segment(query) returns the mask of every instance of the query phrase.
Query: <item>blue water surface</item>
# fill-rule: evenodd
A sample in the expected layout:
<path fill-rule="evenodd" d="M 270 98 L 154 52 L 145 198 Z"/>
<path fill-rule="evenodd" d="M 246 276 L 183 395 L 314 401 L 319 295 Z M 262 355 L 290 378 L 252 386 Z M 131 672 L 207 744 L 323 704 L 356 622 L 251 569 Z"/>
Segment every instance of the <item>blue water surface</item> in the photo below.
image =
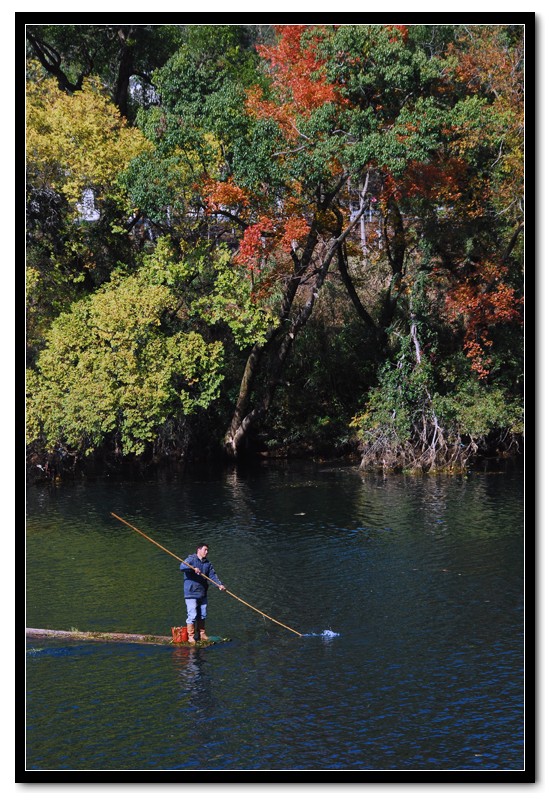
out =
<path fill-rule="evenodd" d="M 283 466 L 141 481 L 104 479 L 29 489 L 27 500 L 27 623 L 28 627 L 170 634 L 170 627 L 186 622 L 178 561 L 111 517 L 113 511 L 182 558 L 205 540 L 217 573 L 231 592 L 303 636 L 270 621 L 228 594 L 210 590 L 208 631 L 232 640 L 205 648 L 32 639 L 26 647 L 26 767 L 31 771 L 453 771 L 521 771 L 524 766 L 524 583 L 523 481 L 516 473 L 471 475 L 467 478 L 382 478 L 345 467 Z"/>

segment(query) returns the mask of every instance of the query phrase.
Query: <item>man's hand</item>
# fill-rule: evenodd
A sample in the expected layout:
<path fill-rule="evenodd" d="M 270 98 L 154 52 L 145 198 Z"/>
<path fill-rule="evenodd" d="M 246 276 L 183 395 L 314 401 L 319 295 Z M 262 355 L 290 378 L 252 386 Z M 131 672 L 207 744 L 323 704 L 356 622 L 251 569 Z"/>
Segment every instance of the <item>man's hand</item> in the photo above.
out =
<path fill-rule="evenodd" d="M 226 587 L 222 585 L 221 585 L 218 587 L 220 591 L 225 591 L 226 589 Z"/>
<path fill-rule="evenodd" d="M 201 570 L 197 567 L 195 567 L 194 570 L 195 571 L 197 575 L 200 575 L 201 574 Z"/>

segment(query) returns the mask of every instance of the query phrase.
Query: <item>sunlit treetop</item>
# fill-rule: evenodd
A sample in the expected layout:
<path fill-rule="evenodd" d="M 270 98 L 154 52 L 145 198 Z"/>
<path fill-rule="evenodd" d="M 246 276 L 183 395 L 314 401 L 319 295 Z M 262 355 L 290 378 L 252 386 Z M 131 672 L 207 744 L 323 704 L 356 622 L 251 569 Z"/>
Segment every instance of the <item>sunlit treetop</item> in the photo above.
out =
<path fill-rule="evenodd" d="M 99 199 L 106 194 L 116 194 L 116 182 L 119 175 L 129 164 L 133 158 L 150 149 L 150 145 L 139 130 L 127 126 L 126 122 L 95 80 L 84 79 L 82 89 L 70 95 L 60 90 L 54 78 L 44 78 L 37 81 L 30 81 L 27 90 L 27 134 L 26 139 L 28 176 L 31 181 L 48 182 L 74 204 L 81 200 L 83 192 L 91 188 Z"/>

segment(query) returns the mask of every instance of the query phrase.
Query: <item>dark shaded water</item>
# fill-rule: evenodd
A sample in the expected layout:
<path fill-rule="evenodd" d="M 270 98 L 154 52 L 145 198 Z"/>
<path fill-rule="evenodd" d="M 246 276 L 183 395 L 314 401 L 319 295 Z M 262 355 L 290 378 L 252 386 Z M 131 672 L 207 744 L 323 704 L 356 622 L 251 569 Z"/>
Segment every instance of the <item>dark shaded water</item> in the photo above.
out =
<path fill-rule="evenodd" d="M 387 478 L 365 475 L 352 468 L 288 466 L 145 482 L 106 480 L 29 489 L 27 499 L 27 623 L 28 627 L 170 634 L 170 627 L 186 622 L 178 562 L 109 515 L 113 511 L 182 558 L 205 540 L 219 576 L 233 593 L 305 636 L 298 636 L 264 618 L 226 594 L 210 589 L 208 631 L 233 641 L 204 649 L 155 646 L 28 641 L 26 654 L 27 770 L 146 771 L 208 770 L 521 771 L 524 767 L 524 584 L 523 477 L 510 472 L 449 479 Z"/>

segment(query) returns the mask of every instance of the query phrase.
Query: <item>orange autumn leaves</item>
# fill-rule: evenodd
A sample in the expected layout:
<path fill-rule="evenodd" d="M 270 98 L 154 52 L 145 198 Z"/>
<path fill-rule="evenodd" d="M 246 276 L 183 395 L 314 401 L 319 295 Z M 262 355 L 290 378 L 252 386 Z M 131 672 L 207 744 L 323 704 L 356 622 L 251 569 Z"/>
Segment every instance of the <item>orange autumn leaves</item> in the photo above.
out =
<path fill-rule="evenodd" d="M 517 54 L 502 54 L 498 47 L 498 30 L 478 37 L 454 68 L 454 76 L 465 85 L 489 89 L 496 98 L 484 120 L 493 126 L 476 127 L 473 123 L 444 132 L 450 139 L 447 151 L 442 145 L 429 163 L 411 159 L 400 179 L 385 170 L 384 183 L 379 195 L 380 211 L 385 212 L 389 198 L 397 202 L 418 198 L 434 203 L 441 215 L 469 221 L 482 216 L 489 201 L 497 201 L 504 207 L 518 191 L 508 180 L 514 166 L 520 151 L 513 138 L 498 167 L 505 179 L 477 174 L 468 157 L 468 149 L 476 151 L 504 135 L 499 127 L 509 123 L 512 100 L 518 100 L 517 79 L 509 77 Z M 276 25 L 277 43 L 257 47 L 269 76 L 270 92 L 256 86 L 247 91 L 246 110 L 253 118 L 274 121 L 284 142 L 274 157 L 282 162 L 294 159 L 294 155 L 309 146 L 315 128 L 313 115 L 322 105 L 331 104 L 337 109 L 350 108 L 338 85 L 329 82 L 321 45 L 333 32 L 333 26 Z M 271 206 L 266 196 L 243 189 L 231 177 L 224 181 L 210 180 L 206 185 L 206 204 L 208 213 L 228 212 L 239 219 L 244 230 L 234 261 L 248 272 L 254 297 L 268 295 L 279 278 L 292 269 L 287 257 L 305 243 L 313 216 L 303 202 L 299 187 L 290 189 Z M 489 375 L 491 366 L 492 332 L 496 326 L 521 319 L 520 310 L 522 302 L 507 278 L 507 269 L 488 259 L 459 280 L 453 278 L 444 302 L 449 321 L 464 327 L 464 349 L 474 371 L 481 379 Z M 390 26 L 391 41 L 407 41 L 407 26 Z M 397 140 L 416 134 L 418 125 L 410 120 L 396 136 Z M 334 175 L 342 171 L 338 158 L 326 156 L 334 161 Z"/>
<path fill-rule="evenodd" d="M 205 208 L 207 214 L 215 214 L 224 210 L 233 211 L 237 213 L 248 208 L 250 201 L 250 197 L 247 191 L 239 187 L 235 182 L 231 176 L 226 181 L 219 181 L 209 178 L 205 178 L 203 182 L 202 188 L 205 199 Z"/>
<path fill-rule="evenodd" d="M 261 216 L 258 222 L 249 226 L 245 231 L 241 240 L 239 249 L 234 261 L 248 270 L 252 282 L 257 283 L 261 281 L 263 285 L 262 292 L 267 293 L 279 272 L 271 272 L 266 276 L 262 277 L 262 270 L 268 257 L 275 254 L 277 250 L 289 254 L 298 247 L 298 242 L 308 234 L 310 228 L 308 224 L 301 216 L 291 216 L 278 222 L 265 216 Z M 260 294 L 260 289 L 256 289 L 256 295 Z"/>
<path fill-rule="evenodd" d="M 516 321 L 521 319 L 520 307 L 523 301 L 517 297 L 516 292 L 506 281 L 507 267 L 486 261 L 474 272 L 470 271 L 467 277 L 460 281 L 448 292 L 446 300 L 447 311 L 451 321 L 462 319 L 465 328 L 464 347 L 467 356 L 470 360 L 472 368 L 480 378 L 485 378 L 489 375 L 492 362 L 489 353 L 493 344 L 491 337 L 491 327 Z"/>
<path fill-rule="evenodd" d="M 249 270 L 252 279 L 258 279 L 261 267 L 269 255 L 278 250 L 287 255 L 298 248 L 300 242 L 309 232 L 310 226 L 304 217 L 291 211 L 296 204 L 296 199 L 290 196 L 283 210 L 277 216 L 264 214 L 259 216 L 258 220 L 246 227 L 240 242 L 239 249 L 234 258 L 235 262 Z M 253 200 L 256 208 L 260 206 L 259 200 L 237 185 L 231 177 L 224 181 L 206 180 L 204 184 L 205 194 L 205 207 L 207 214 L 214 215 L 218 213 L 231 214 L 236 217 L 249 216 L 251 212 L 250 208 Z"/>
<path fill-rule="evenodd" d="M 269 66 L 275 100 L 265 99 L 259 87 L 255 87 L 249 90 L 247 107 L 251 113 L 259 117 L 267 117 L 277 121 L 282 131 L 292 139 L 299 136 L 296 121 L 297 116 L 303 116 L 327 103 L 344 104 L 345 102 L 336 85 L 330 83 L 327 79 L 325 69 L 325 60 L 319 56 L 317 47 L 323 36 L 323 26 L 311 32 L 303 25 L 282 25 L 274 26 L 278 39 L 276 46 L 258 46 L 258 51 Z"/>
<path fill-rule="evenodd" d="M 278 38 L 274 46 L 258 46 L 258 52 L 264 59 L 270 73 L 273 98 L 265 98 L 260 87 L 256 86 L 247 91 L 247 110 L 252 117 L 269 119 L 277 122 L 286 141 L 291 145 L 300 137 L 298 119 L 327 103 L 345 104 L 336 86 L 327 81 L 324 67 L 325 62 L 318 54 L 317 47 L 324 34 L 323 26 L 314 31 L 303 25 L 282 25 L 274 27 Z M 297 248 L 310 231 L 310 223 L 301 211 L 295 188 L 286 199 L 280 200 L 276 210 L 266 208 L 265 201 L 240 188 L 231 177 L 224 181 L 207 181 L 206 186 L 206 209 L 208 213 L 229 212 L 246 220 L 257 218 L 245 228 L 235 262 L 248 270 L 252 279 L 258 280 L 267 258 L 277 252 L 289 255 Z M 266 286 L 270 285 L 265 275 L 263 281 Z"/>

